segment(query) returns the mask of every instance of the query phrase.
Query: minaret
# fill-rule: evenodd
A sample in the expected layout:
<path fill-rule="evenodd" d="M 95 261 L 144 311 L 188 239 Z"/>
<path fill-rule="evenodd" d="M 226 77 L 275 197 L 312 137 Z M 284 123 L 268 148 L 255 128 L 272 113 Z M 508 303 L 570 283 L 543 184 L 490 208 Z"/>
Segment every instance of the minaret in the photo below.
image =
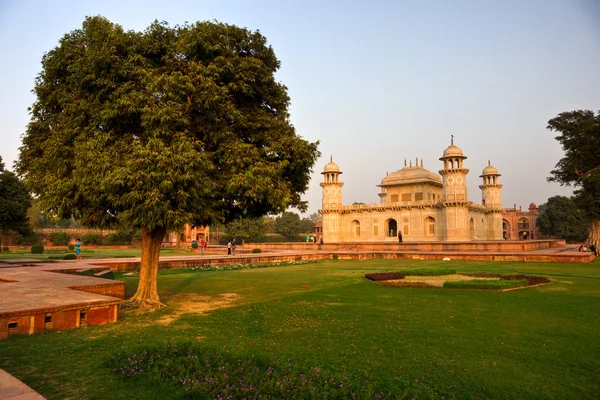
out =
<path fill-rule="evenodd" d="M 336 242 L 342 240 L 341 212 L 342 210 L 342 195 L 341 188 L 345 184 L 338 179 L 342 173 L 337 164 L 333 162 L 331 158 L 329 163 L 323 169 L 324 181 L 319 184 L 323 188 L 322 199 L 322 209 L 318 211 L 323 215 L 323 241 L 326 243 Z"/>
<path fill-rule="evenodd" d="M 442 208 L 441 217 L 439 223 L 440 229 L 440 240 L 451 241 L 464 241 L 469 240 L 468 220 L 469 212 L 469 205 L 466 182 L 466 176 L 469 170 L 464 167 L 463 163 L 466 158 L 461 149 L 454 145 L 452 135 L 451 144 L 444 152 L 440 159 L 443 163 L 443 168 L 439 172 L 443 180 L 442 199 L 441 204 Z"/>
<path fill-rule="evenodd" d="M 488 165 L 483 170 L 480 176 L 483 180 L 483 184 L 479 186 L 482 192 L 482 205 L 488 210 L 486 214 L 487 219 L 484 233 L 487 240 L 503 240 L 502 219 L 502 214 L 501 189 L 503 185 L 498 183 L 500 175 L 495 167 L 492 166 L 488 160 Z"/>

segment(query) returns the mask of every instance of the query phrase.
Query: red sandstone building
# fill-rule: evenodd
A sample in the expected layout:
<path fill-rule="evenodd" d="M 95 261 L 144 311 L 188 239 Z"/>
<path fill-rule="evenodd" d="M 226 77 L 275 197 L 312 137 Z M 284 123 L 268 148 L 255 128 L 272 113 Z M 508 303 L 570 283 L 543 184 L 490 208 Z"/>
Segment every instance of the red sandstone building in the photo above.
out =
<path fill-rule="evenodd" d="M 209 241 L 209 235 L 210 231 L 209 226 L 193 226 L 189 224 L 186 224 L 181 232 L 172 232 L 168 234 L 163 242 L 163 245 L 170 246 L 177 246 L 177 237 L 179 234 L 179 244 L 183 246 L 187 246 L 191 245 L 192 240 L 199 242 L 202 240 Z"/>
<path fill-rule="evenodd" d="M 543 238 L 536 224 L 538 216 L 538 209 L 534 202 L 529 205 L 528 210 L 524 211 L 519 206 L 518 210 L 515 204 L 513 208 L 505 208 L 502 215 L 503 237 L 506 240 L 517 240 L 538 239 Z"/>

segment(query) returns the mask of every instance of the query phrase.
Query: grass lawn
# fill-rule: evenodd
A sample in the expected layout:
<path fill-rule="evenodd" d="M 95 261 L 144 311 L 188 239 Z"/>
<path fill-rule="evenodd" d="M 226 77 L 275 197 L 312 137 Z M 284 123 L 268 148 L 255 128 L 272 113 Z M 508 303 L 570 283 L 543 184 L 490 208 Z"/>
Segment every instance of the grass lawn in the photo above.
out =
<path fill-rule="evenodd" d="M 120 249 L 116 248 L 84 248 L 81 253 L 84 260 L 89 259 L 117 258 L 141 257 L 141 248 Z M 75 252 L 69 251 L 65 245 L 65 250 L 59 249 L 46 249 L 43 254 L 33 254 L 28 250 L 5 252 L 0 252 L 0 259 L 12 260 L 13 259 L 37 259 L 41 260 L 58 259 L 67 254 Z M 178 251 L 173 248 L 165 248 L 160 251 L 160 256 L 171 256 L 200 255 L 197 253 L 191 253 L 190 249 L 183 248 Z"/>
<path fill-rule="evenodd" d="M 32 336 L 13 336 L 0 342 L 0 367 L 10 372 L 50 399 L 212 398 L 198 394 L 187 396 L 183 384 L 146 379 L 145 375 L 129 377 L 120 373 L 110 361 L 115 354 L 124 360 L 156 346 L 173 347 L 188 343 L 192 349 L 206 350 L 207 357 L 222 354 L 243 364 L 254 356 L 264 364 L 306 371 L 317 368 L 325 375 L 343 379 L 357 387 L 371 387 L 378 393 L 396 393 L 410 383 L 414 398 L 501 399 L 588 399 L 600 397 L 600 261 L 588 264 L 413 261 L 400 260 L 368 260 L 364 261 L 329 261 L 297 266 L 232 271 L 202 272 L 165 271 L 159 278 L 159 291 L 168 308 L 147 314 L 121 313 L 119 323 Z M 437 268 L 450 266 L 460 272 L 526 273 L 549 277 L 553 284 L 505 293 L 461 290 L 389 288 L 365 279 L 364 274 L 422 267 Z M 129 296 L 135 291 L 138 278 L 123 276 Z M 170 365 L 183 373 L 192 366 Z M 184 313 L 183 305 L 195 313 Z"/>

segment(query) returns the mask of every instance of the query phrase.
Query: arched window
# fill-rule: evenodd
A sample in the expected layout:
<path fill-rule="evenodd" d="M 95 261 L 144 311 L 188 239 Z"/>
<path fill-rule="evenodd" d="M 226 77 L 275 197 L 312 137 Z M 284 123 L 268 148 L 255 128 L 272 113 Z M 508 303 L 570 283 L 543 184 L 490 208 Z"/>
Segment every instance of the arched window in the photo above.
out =
<path fill-rule="evenodd" d="M 475 238 L 475 222 L 473 218 L 471 218 L 469 224 L 470 237 L 471 239 Z"/>
<path fill-rule="evenodd" d="M 519 230 L 529 230 L 529 222 L 527 218 L 520 218 L 518 221 L 518 226 Z"/>
<path fill-rule="evenodd" d="M 432 236 L 436 234 L 436 222 L 434 218 L 432 217 L 428 217 L 424 219 L 425 236 Z"/>
<path fill-rule="evenodd" d="M 504 219 L 502 220 L 503 238 L 503 239 L 508 240 L 510 239 L 510 224 L 508 220 Z"/>
<path fill-rule="evenodd" d="M 351 224 L 352 228 L 352 233 L 354 237 L 359 237 L 360 235 L 360 222 L 357 220 L 353 220 Z"/>

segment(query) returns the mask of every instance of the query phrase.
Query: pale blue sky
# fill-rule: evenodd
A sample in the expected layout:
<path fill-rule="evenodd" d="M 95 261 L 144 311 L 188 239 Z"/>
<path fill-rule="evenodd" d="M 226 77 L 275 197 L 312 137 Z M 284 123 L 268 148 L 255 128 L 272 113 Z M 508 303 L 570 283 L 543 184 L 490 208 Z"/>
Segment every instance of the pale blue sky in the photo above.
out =
<path fill-rule="evenodd" d="M 404 159 L 423 158 L 425 167 L 435 172 L 441 168 L 440 155 L 448 145 L 451 133 L 467 157 L 470 200 L 480 203 L 479 176 L 489 159 L 501 174 L 503 206 L 522 205 L 525 209 L 530 202 L 543 203 L 551 196 L 571 192 L 545 180 L 563 153 L 553 134 L 545 129 L 548 120 L 561 112 L 576 109 L 600 110 L 600 0 L 452 1 L 224 1 L 22 1 L 0 0 L 0 121 L 0 154 L 9 167 L 18 156 L 19 139 L 28 121 L 27 107 L 35 101 L 31 92 L 43 53 L 55 47 L 63 34 L 80 27 L 85 15 L 102 15 L 127 29 L 142 30 L 156 18 L 173 24 L 211 19 L 262 31 L 283 64 L 276 77 L 288 87 L 292 103 L 290 116 L 298 134 L 311 141 L 321 140 L 322 158 L 317 162 L 306 198 L 310 203 L 310 213 L 321 208 L 320 172 L 331 154 L 342 170 L 344 203 L 378 201 L 376 186 L 386 174 L 402 168 Z"/>

